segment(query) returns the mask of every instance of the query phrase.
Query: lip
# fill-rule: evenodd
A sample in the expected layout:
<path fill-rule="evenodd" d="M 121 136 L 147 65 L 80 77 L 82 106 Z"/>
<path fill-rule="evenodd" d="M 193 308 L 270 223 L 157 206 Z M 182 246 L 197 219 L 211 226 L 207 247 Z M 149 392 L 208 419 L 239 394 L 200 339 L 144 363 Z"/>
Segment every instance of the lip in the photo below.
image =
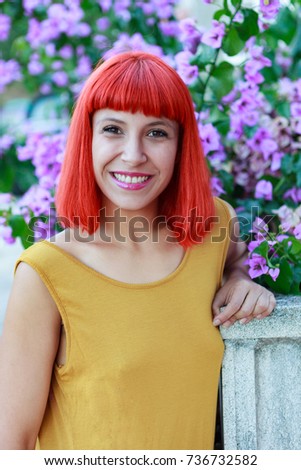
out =
<path fill-rule="evenodd" d="M 112 179 L 117 186 L 123 189 L 132 191 L 139 190 L 143 189 L 144 188 L 149 184 L 152 179 L 152 175 L 144 173 L 132 172 L 127 172 L 113 171 L 115 172 L 110 172 Z M 128 183 L 117 180 L 114 176 L 114 173 L 116 173 L 127 176 L 134 177 L 142 177 L 146 176 L 149 178 L 145 181 L 140 183 Z"/>
<path fill-rule="evenodd" d="M 127 176 L 133 177 L 137 176 L 136 177 L 142 176 L 141 177 L 145 176 L 150 177 L 153 175 L 146 173 L 136 172 L 118 171 L 111 171 L 109 172 L 113 175 L 115 173 Z"/>

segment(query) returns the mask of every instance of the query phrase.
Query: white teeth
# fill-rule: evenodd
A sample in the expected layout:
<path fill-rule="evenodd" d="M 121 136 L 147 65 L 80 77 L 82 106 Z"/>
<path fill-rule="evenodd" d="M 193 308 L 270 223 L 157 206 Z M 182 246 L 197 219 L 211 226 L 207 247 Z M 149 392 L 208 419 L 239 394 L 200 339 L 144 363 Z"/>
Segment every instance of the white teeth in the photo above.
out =
<path fill-rule="evenodd" d="M 127 183 L 134 184 L 145 182 L 148 178 L 149 180 L 149 176 L 138 176 L 131 177 L 128 175 L 113 173 L 115 178 L 119 181 Z"/>

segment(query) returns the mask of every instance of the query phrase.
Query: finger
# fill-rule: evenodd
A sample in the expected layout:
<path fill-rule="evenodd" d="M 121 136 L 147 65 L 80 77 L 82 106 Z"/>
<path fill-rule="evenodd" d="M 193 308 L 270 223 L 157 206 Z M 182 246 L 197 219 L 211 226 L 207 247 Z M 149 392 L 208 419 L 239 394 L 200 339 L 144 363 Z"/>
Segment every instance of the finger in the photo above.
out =
<path fill-rule="evenodd" d="M 223 324 L 226 322 L 240 310 L 241 306 L 245 299 L 245 297 L 237 297 L 234 299 L 236 300 L 232 299 L 230 301 L 214 319 L 213 324 L 216 326 Z"/>
<path fill-rule="evenodd" d="M 255 318 L 260 319 L 264 318 L 271 314 L 274 309 L 276 305 L 276 300 L 273 294 L 269 293 L 267 300 L 266 305 L 260 304 L 260 301 L 259 303 L 254 310 L 254 314 Z"/>
<path fill-rule="evenodd" d="M 226 306 L 227 302 L 226 294 L 222 288 L 216 293 L 212 306 L 213 315 L 216 316 L 220 314 L 220 310 Z"/>
<path fill-rule="evenodd" d="M 254 311 L 256 307 L 258 299 L 249 293 L 248 294 L 245 298 L 245 299 L 240 308 L 236 313 L 235 316 L 236 320 L 240 320 L 248 317 L 254 315 Z"/>

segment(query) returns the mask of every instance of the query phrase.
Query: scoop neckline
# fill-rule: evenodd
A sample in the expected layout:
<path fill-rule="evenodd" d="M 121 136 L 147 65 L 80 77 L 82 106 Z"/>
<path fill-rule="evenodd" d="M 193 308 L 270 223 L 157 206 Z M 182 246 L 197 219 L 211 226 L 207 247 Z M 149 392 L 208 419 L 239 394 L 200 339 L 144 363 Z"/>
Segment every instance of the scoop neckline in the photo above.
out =
<path fill-rule="evenodd" d="M 180 274 L 187 262 L 191 251 L 188 247 L 184 252 L 184 256 L 179 264 L 176 269 L 166 276 L 158 280 L 145 283 L 129 283 L 112 278 L 104 274 L 89 266 L 81 261 L 75 256 L 69 253 L 65 250 L 59 246 L 48 240 L 42 240 L 41 242 L 53 248 L 60 253 L 85 270 L 102 279 L 107 282 L 121 287 L 137 289 L 150 288 L 162 285 L 170 281 Z"/>

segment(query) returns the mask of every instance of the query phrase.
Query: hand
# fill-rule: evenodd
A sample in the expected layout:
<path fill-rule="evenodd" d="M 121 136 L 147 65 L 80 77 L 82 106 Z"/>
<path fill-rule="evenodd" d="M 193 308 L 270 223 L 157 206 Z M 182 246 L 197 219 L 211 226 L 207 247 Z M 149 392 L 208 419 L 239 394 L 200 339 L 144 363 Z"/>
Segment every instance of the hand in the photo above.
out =
<path fill-rule="evenodd" d="M 275 308 L 276 302 L 274 295 L 268 290 L 245 277 L 241 278 L 237 277 L 232 278 L 230 277 L 216 294 L 212 306 L 214 318 L 213 323 L 216 327 L 220 325 L 228 327 L 239 320 L 241 324 L 246 324 L 255 318 L 260 319 L 268 316 Z"/>

